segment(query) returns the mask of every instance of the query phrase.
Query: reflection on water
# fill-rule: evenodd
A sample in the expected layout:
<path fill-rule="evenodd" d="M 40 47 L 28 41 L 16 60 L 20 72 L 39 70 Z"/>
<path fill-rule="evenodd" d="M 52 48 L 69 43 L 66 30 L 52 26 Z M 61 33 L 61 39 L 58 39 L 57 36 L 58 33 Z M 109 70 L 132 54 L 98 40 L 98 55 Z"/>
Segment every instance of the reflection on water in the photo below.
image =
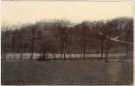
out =
<path fill-rule="evenodd" d="M 116 83 L 120 80 L 122 71 L 122 64 L 117 62 L 118 63 L 114 64 L 111 63 L 108 65 L 106 70 L 107 70 L 108 77 L 109 81 L 113 82 L 114 83 Z M 109 82 L 109 83 L 110 83 L 111 82 Z"/>
<path fill-rule="evenodd" d="M 106 70 L 107 75 L 108 79 L 106 81 L 107 84 L 113 84 L 111 83 L 115 84 L 119 84 L 124 83 L 122 84 L 127 83 L 132 83 L 132 76 L 133 78 L 132 69 L 132 62 L 131 61 L 129 62 L 117 62 L 119 61 L 115 62 L 117 61 L 108 63 Z"/>

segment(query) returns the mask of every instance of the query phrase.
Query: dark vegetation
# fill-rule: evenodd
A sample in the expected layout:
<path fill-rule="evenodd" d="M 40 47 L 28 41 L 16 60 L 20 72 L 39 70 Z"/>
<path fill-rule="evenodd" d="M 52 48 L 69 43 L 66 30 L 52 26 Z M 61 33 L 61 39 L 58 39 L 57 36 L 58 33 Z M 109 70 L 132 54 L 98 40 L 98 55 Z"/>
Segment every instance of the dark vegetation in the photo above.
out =
<path fill-rule="evenodd" d="M 33 24 L 23 25 L 19 27 L 14 27 L 2 26 L 1 37 L 2 43 L 1 41 L 2 53 L 3 56 L 6 53 L 31 53 L 31 60 L 33 57 L 33 53 L 40 53 L 42 54 L 41 58 L 38 59 L 41 60 L 45 60 L 47 56 L 47 53 L 52 53 L 55 57 L 55 54 L 59 53 L 64 57 L 62 58 L 66 59 L 66 54 L 77 53 L 81 54 L 83 59 L 85 59 L 87 53 L 100 53 L 101 55 L 101 59 L 106 58 L 106 62 L 109 53 L 125 52 L 127 53 L 131 51 L 132 53 L 133 39 L 133 20 L 132 18 L 128 18 L 122 17 L 123 18 L 112 19 L 114 20 L 102 21 L 97 21 L 91 22 L 89 21 L 85 21 L 79 24 L 73 24 L 69 21 L 59 20 L 51 22 L 44 22 L 44 21 Z M 105 53 L 105 57 L 104 58 L 103 53 Z"/>

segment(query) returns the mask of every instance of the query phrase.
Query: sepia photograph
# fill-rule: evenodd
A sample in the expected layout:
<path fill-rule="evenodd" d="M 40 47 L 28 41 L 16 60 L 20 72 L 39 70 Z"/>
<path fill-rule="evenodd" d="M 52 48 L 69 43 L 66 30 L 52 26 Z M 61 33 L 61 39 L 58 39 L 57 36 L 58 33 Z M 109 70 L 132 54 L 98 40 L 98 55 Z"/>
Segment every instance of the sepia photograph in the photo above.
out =
<path fill-rule="evenodd" d="M 111 2 L 85 1 L 2 1 L 1 6 L 2 11 L 1 15 L 1 80 L 1 84 L 4 85 L 124 85 L 129 86 L 133 85 L 133 20 L 134 6 L 133 2 L 129 1 L 115 1 Z"/>

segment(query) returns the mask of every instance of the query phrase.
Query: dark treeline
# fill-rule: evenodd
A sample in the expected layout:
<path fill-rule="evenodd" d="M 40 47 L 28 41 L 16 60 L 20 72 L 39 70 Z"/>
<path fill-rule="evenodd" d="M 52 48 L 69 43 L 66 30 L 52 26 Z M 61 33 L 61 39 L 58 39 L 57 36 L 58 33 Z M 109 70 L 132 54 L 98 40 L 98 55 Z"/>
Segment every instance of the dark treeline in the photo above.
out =
<path fill-rule="evenodd" d="M 43 54 L 43 57 L 45 57 L 47 53 L 51 53 L 55 55 L 56 53 L 60 53 L 65 59 L 66 57 L 65 53 L 78 53 L 82 54 L 82 57 L 85 58 L 86 53 L 101 53 L 101 58 L 103 58 L 103 53 L 106 53 L 107 56 L 109 52 L 127 52 L 132 51 L 133 35 L 133 20 L 132 18 L 128 18 L 122 17 L 123 18 L 119 18 L 106 21 L 93 21 L 95 22 L 85 21 L 84 22 L 77 24 L 73 24 L 70 22 L 62 20 L 59 20 L 51 22 L 38 22 L 34 24 L 24 25 L 20 26 L 19 28 L 17 27 L 11 28 L 4 26 L 2 26 L 1 36 L 2 54 L 6 53 L 39 53 Z M 33 57 L 32 54 L 31 59 Z"/>

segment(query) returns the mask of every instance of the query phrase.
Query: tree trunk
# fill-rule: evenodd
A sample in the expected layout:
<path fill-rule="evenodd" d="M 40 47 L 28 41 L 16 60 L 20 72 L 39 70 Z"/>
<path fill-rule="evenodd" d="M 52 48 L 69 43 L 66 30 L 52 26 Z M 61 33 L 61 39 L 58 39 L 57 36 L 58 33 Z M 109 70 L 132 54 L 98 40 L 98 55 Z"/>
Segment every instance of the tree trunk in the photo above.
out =
<path fill-rule="evenodd" d="M 85 48 L 83 48 L 83 59 L 85 59 Z"/>
<path fill-rule="evenodd" d="M 32 60 L 34 55 L 33 56 L 34 48 L 34 41 L 32 39 L 32 46 L 31 51 L 31 55 L 30 59 Z"/>
<path fill-rule="evenodd" d="M 47 57 L 46 54 L 47 53 L 46 50 L 43 50 L 42 54 L 39 59 L 39 60 L 43 61 L 46 60 Z"/>
<path fill-rule="evenodd" d="M 109 53 L 109 49 L 106 49 L 105 61 L 106 62 L 108 62 Z"/>
<path fill-rule="evenodd" d="M 103 59 L 104 49 L 104 40 L 101 40 L 101 57 L 99 58 Z"/>
<path fill-rule="evenodd" d="M 23 52 L 20 52 L 20 60 L 23 60 Z"/>

